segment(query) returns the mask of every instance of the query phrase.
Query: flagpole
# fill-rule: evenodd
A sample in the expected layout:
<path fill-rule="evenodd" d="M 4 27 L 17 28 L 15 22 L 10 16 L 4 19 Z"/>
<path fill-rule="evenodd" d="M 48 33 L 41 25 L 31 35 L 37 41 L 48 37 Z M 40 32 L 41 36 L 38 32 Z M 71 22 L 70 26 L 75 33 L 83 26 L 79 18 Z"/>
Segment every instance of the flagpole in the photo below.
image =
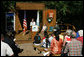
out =
<path fill-rule="evenodd" d="M 24 9 L 24 18 L 26 18 L 26 11 Z"/>
<path fill-rule="evenodd" d="M 26 11 L 24 9 L 24 18 L 25 20 L 26 16 Z M 23 33 L 24 31 L 23 35 L 25 35 L 26 30 L 27 29 L 23 28 Z M 23 23 L 24 21 L 23 19 Z"/>

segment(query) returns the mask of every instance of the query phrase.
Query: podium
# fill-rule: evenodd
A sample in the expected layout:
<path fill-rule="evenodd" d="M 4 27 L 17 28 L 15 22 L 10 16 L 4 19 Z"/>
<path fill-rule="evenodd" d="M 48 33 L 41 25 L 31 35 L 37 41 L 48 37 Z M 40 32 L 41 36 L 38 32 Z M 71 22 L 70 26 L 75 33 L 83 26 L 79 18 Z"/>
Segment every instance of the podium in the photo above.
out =
<path fill-rule="evenodd" d="M 31 28 L 32 30 L 32 34 L 31 32 L 32 36 L 31 34 L 32 38 L 33 41 L 36 34 L 39 30 L 38 26 L 36 25 L 35 25 L 31 27 L 33 28 Z"/>

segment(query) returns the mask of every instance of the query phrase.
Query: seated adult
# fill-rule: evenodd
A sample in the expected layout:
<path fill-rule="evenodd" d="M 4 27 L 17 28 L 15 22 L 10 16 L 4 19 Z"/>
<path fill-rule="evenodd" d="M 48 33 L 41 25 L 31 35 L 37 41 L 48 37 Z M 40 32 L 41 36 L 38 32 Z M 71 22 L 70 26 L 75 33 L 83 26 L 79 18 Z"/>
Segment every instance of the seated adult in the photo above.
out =
<path fill-rule="evenodd" d="M 82 42 L 83 45 L 83 30 L 79 30 L 78 33 L 79 33 L 79 37 L 76 39 Z"/>
<path fill-rule="evenodd" d="M 42 31 L 40 32 L 45 33 L 43 32 L 47 30 L 47 27 L 45 23 L 42 28 Z"/>
<path fill-rule="evenodd" d="M 64 40 L 63 46 L 67 46 L 65 45 L 71 41 L 70 35 L 72 31 L 73 30 L 68 29 L 68 31 L 67 29 L 65 33 L 66 33 Z"/>
<path fill-rule="evenodd" d="M 50 36 L 49 34 L 49 41 L 51 45 L 51 42 L 54 36 L 52 33 Z"/>
<path fill-rule="evenodd" d="M 15 38 L 16 32 L 14 31 L 12 31 L 12 34 L 10 34 L 9 38 L 14 41 L 17 40 Z"/>
<path fill-rule="evenodd" d="M 64 52 L 65 48 L 67 44 L 71 42 L 71 38 L 70 35 L 72 32 L 71 28 L 70 30 L 69 28 L 68 31 L 67 29 L 65 33 L 63 45 L 62 52 L 61 56 L 68 56 L 67 53 L 65 55 Z"/>
<path fill-rule="evenodd" d="M 56 22 L 56 24 L 54 28 L 54 31 L 56 31 L 60 29 L 59 24 L 58 26 L 58 22 Z"/>
<path fill-rule="evenodd" d="M 36 45 L 40 45 L 41 43 L 41 38 L 39 34 L 40 33 L 37 33 L 34 38 L 34 40 L 33 44 Z M 36 50 L 36 47 L 34 47 L 34 50 Z"/>
<path fill-rule="evenodd" d="M 56 31 L 58 32 L 55 31 L 54 33 L 55 37 L 52 39 L 51 44 L 50 50 L 51 49 L 50 55 L 53 56 L 61 56 L 62 46 L 63 43 L 61 38 L 59 38 L 60 30 Z"/>
<path fill-rule="evenodd" d="M 1 34 L 1 56 L 7 56 L 5 55 L 10 56 L 14 56 L 14 53 L 12 49 L 7 43 L 3 42 L 4 38 L 3 34 Z"/>
<path fill-rule="evenodd" d="M 49 37 L 46 31 L 44 34 L 44 35 L 42 43 L 42 47 L 47 48 L 49 48 L 50 44 L 48 37 L 49 39 Z"/>
<path fill-rule="evenodd" d="M 82 46 L 83 44 L 83 30 L 79 30 L 78 33 L 79 33 L 79 37 L 76 39 L 82 42 Z M 82 48 L 82 56 L 83 54 L 83 46 Z"/>
<path fill-rule="evenodd" d="M 32 43 L 36 44 L 40 44 L 41 42 L 41 38 L 39 34 L 40 33 L 37 33 L 34 38 L 34 42 Z"/>
<path fill-rule="evenodd" d="M 9 45 L 12 49 L 14 53 L 14 56 L 18 56 L 18 52 L 19 53 L 23 51 L 23 49 L 20 49 L 20 48 L 16 46 L 16 44 L 13 40 L 9 35 L 5 34 L 3 42 L 8 43 L 6 44 L 10 44 Z"/>

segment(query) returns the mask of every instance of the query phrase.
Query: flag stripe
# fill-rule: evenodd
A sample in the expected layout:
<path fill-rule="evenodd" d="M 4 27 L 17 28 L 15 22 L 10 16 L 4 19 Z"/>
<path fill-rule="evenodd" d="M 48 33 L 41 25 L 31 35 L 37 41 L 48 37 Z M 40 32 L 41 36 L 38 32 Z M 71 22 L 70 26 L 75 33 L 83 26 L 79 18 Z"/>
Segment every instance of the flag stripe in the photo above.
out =
<path fill-rule="evenodd" d="M 27 26 L 26 15 L 26 11 L 24 11 L 24 16 L 23 25 L 23 29 L 24 33 L 26 28 L 27 30 Z"/>

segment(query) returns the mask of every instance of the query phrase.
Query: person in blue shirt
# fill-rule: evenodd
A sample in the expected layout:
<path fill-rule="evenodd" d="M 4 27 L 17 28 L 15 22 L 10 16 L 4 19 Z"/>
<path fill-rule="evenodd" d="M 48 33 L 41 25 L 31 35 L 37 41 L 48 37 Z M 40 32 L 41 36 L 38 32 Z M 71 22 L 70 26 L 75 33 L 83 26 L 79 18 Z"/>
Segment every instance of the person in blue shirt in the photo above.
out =
<path fill-rule="evenodd" d="M 76 36 L 77 39 L 79 37 L 79 33 L 77 31 Z"/>

